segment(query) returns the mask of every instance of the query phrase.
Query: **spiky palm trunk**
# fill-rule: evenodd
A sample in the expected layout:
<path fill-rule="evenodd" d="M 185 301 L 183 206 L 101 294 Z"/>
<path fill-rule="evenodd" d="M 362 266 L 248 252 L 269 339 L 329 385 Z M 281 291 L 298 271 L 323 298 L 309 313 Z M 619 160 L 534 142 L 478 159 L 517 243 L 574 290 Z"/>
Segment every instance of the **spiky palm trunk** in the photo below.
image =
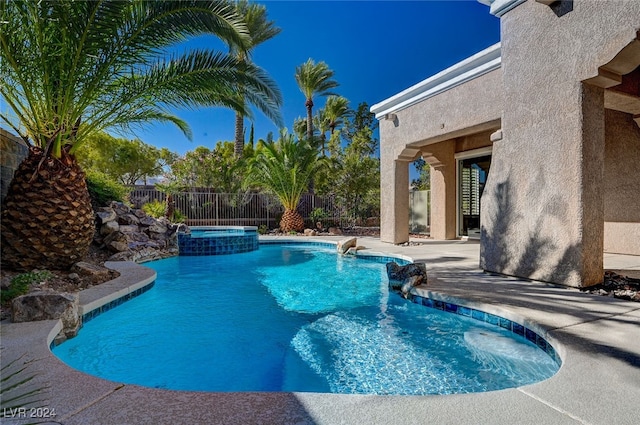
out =
<path fill-rule="evenodd" d="M 296 231 L 302 231 L 304 228 L 304 220 L 302 216 L 295 210 L 289 209 L 285 209 L 285 210 L 280 222 L 280 227 L 283 232 Z"/>
<path fill-rule="evenodd" d="M 235 113 L 235 132 L 234 153 L 236 157 L 242 156 L 244 147 L 244 117 L 239 113 Z"/>
<path fill-rule="evenodd" d="M 35 268 L 66 269 L 83 258 L 87 253 L 95 231 L 94 216 L 84 174 L 74 158 L 64 153 L 61 159 L 46 158 L 41 148 L 32 147 L 27 157 L 19 166 L 9 187 L 8 193 L 2 206 L 1 223 L 2 266 L 16 270 L 31 270 Z"/>

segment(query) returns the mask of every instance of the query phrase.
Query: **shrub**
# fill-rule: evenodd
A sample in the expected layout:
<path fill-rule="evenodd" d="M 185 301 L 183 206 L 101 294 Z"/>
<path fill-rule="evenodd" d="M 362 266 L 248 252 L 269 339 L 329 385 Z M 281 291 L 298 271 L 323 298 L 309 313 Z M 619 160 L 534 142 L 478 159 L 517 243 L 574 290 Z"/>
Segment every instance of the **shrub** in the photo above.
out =
<path fill-rule="evenodd" d="M 329 215 L 324 209 L 320 208 L 316 208 L 310 213 L 309 217 L 315 227 L 316 222 L 321 222 L 328 218 L 330 216 Z"/>
<path fill-rule="evenodd" d="M 35 283 L 39 283 L 47 280 L 53 277 L 53 273 L 46 271 L 35 271 L 16 275 L 11 281 L 9 288 L 1 292 L 0 300 L 3 304 L 10 301 L 15 298 L 28 292 L 29 286 Z"/>
<path fill-rule="evenodd" d="M 143 211 L 150 216 L 157 219 L 165 216 L 166 206 L 164 202 L 158 200 L 154 200 L 148 203 L 147 203 L 142 206 Z"/>
<path fill-rule="evenodd" d="M 258 233 L 261 235 L 267 234 L 268 233 L 268 229 L 267 225 L 263 224 L 258 227 Z"/>
<path fill-rule="evenodd" d="M 158 200 L 154 200 L 154 201 L 147 203 L 142 206 L 143 211 L 148 215 L 154 218 L 158 219 L 166 216 L 166 203 Z M 184 223 L 188 217 L 179 210 L 175 209 L 171 217 L 169 218 L 172 223 Z"/>
<path fill-rule="evenodd" d="M 86 175 L 86 180 L 88 189 L 93 207 L 95 208 L 109 205 L 111 201 L 123 202 L 129 191 L 126 187 L 111 178 L 105 174 L 97 171 L 89 170 Z"/>

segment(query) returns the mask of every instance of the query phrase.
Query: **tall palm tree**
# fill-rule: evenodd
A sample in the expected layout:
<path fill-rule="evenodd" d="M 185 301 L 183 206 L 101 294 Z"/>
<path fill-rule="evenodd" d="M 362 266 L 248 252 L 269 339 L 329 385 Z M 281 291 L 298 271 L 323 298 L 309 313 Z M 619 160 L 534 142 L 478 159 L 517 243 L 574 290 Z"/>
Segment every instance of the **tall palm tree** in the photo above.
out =
<path fill-rule="evenodd" d="M 317 158 L 317 150 L 306 141 L 295 142 L 293 135 L 287 134 L 285 130 L 277 142 L 266 143 L 250 163 L 246 185 L 262 187 L 275 194 L 282 204 L 285 210 L 280 223 L 281 230 L 287 232 L 292 230 L 299 231 L 304 230 L 304 221 L 297 209 L 302 193 L 306 190 L 313 175 L 325 165 L 325 161 Z"/>
<path fill-rule="evenodd" d="M 346 118 L 353 114 L 349 108 L 349 101 L 345 98 L 341 96 L 329 96 L 327 99 L 324 110 L 325 110 L 325 115 L 328 121 L 329 128 L 332 136 L 337 126 L 344 124 L 343 123 L 345 118 Z"/>
<path fill-rule="evenodd" d="M 171 113 L 168 108 L 183 107 L 222 106 L 242 111 L 246 108 L 233 94 L 240 83 L 260 108 L 276 114 L 278 93 L 274 82 L 259 68 L 249 64 L 240 67 L 237 58 L 207 49 L 190 50 L 182 53 L 170 53 L 169 48 L 194 36 L 214 35 L 241 45 L 249 42 L 248 30 L 231 4 L 223 0 L 171 0 L 159 1 L 131 0 L 125 1 L 13 0 L 0 2 L 0 93 L 18 121 L 2 111 L 0 117 L 29 144 L 29 155 L 18 167 L 5 199 L 1 216 L 2 264 L 6 267 L 21 270 L 37 268 L 67 268 L 86 254 L 94 233 L 94 218 L 83 172 L 76 161 L 75 154 L 92 134 L 110 127 L 128 128 L 152 121 L 174 122 L 189 138 L 191 133 L 187 123 Z"/>
<path fill-rule="evenodd" d="M 256 47 L 274 37 L 281 32 L 281 28 L 275 26 L 275 22 L 267 20 L 267 12 L 265 6 L 254 3 L 250 3 L 246 0 L 239 0 L 234 4 L 238 13 L 243 19 L 249 33 L 250 39 L 249 43 L 245 45 L 230 44 L 230 50 L 241 63 L 251 62 L 251 54 Z M 241 111 L 236 111 L 235 118 L 235 141 L 234 152 L 237 157 L 242 156 L 244 145 L 244 120 L 245 114 Z M 238 92 L 240 102 L 245 102 L 245 97 L 243 88 L 239 85 Z M 283 124 L 279 121 L 279 115 L 268 114 L 266 115 L 280 126 Z M 278 106 L 282 103 L 280 96 L 278 99 Z"/>
<path fill-rule="evenodd" d="M 301 91 L 304 95 L 306 99 L 305 106 L 307 110 L 307 137 L 310 141 L 313 136 L 313 126 L 312 122 L 313 118 L 312 109 L 314 105 L 313 98 L 316 95 L 332 95 L 331 90 L 339 85 L 333 78 L 334 73 L 325 62 L 316 63 L 311 59 L 296 68 L 295 77 L 298 85 Z"/>
<path fill-rule="evenodd" d="M 316 114 L 313 118 L 313 123 L 314 127 L 318 130 L 318 148 L 320 148 L 321 154 L 323 157 L 326 156 L 325 148 L 326 140 L 326 133 L 331 128 L 329 127 L 330 123 L 328 118 L 326 114 L 326 110 L 327 109 L 323 108 L 318 110 Z"/>

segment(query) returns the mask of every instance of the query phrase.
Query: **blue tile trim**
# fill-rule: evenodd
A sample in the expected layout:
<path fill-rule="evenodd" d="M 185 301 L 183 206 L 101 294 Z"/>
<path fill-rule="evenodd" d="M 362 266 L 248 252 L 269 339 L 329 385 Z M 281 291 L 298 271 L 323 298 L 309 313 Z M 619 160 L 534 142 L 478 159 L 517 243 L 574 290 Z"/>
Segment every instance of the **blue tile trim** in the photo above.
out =
<path fill-rule="evenodd" d="M 155 281 L 145 286 L 134 291 L 93 310 L 83 314 L 82 318 L 82 322 L 84 325 L 101 314 L 106 312 L 128 301 L 141 295 L 149 290 L 155 285 Z"/>
<path fill-rule="evenodd" d="M 336 244 L 328 242 L 319 242 L 297 241 L 287 241 L 271 240 L 269 241 L 261 240 L 259 245 L 290 245 L 309 246 L 313 246 L 327 248 L 336 248 Z"/>
<path fill-rule="evenodd" d="M 258 234 L 255 232 L 236 230 L 231 229 L 223 233 L 211 231 L 209 235 L 202 232 L 196 232 L 192 234 L 178 233 L 178 245 L 179 255 L 184 256 L 224 255 L 248 252 L 259 249 L 259 243 Z"/>
<path fill-rule="evenodd" d="M 149 290 L 155 285 L 155 281 L 148 284 L 129 293 L 124 295 L 119 298 L 94 309 L 88 312 L 83 314 L 81 322 L 81 326 L 82 326 L 97 317 L 101 314 L 121 305 L 125 302 L 137 297 L 143 294 Z M 55 339 L 54 339 L 49 346 L 50 350 L 53 350 L 56 346 Z"/>
<path fill-rule="evenodd" d="M 451 313 L 473 318 L 473 319 L 485 322 L 508 330 L 518 336 L 522 337 L 536 345 L 545 352 L 561 367 L 562 361 L 556 350 L 553 347 L 545 338 L 534 331 L 520 324 L 505 318 L 476 309 L 451 303 L 431 299 L 427 297 L 412 295 L 410 300 L 417 304 Z"/>

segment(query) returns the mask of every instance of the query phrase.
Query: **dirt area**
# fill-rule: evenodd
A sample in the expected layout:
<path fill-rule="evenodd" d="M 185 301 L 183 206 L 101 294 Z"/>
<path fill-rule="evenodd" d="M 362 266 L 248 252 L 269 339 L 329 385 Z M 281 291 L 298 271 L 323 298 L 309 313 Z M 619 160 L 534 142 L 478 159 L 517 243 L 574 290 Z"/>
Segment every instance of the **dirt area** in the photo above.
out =
<path fill-rule="evenodd" d="M 118 272 L 111 270 L 106 276 L 101 279 L 80 276 L 69 271 L 51 270 L 46 270 L 53 275 L 53 277 L 31 285 L 31 290 L 50 290 L 60 292 L 74 293 L 105 282 L 113 279 L 119 276 Z M 100 248 L 93 243 L 90 248 L 89 252 L 83 261 L 92 264 L 100 266 L 104 266 L 104 262 L 113 254 Z M 9 270 L 1 269 L 0 276 L 1 287 L 3 291 L 7 288 L 14 277 L 23 273 Z M 8 304 L 0 305 L 0 320 L 10 317 L 10 308 Z"/>

